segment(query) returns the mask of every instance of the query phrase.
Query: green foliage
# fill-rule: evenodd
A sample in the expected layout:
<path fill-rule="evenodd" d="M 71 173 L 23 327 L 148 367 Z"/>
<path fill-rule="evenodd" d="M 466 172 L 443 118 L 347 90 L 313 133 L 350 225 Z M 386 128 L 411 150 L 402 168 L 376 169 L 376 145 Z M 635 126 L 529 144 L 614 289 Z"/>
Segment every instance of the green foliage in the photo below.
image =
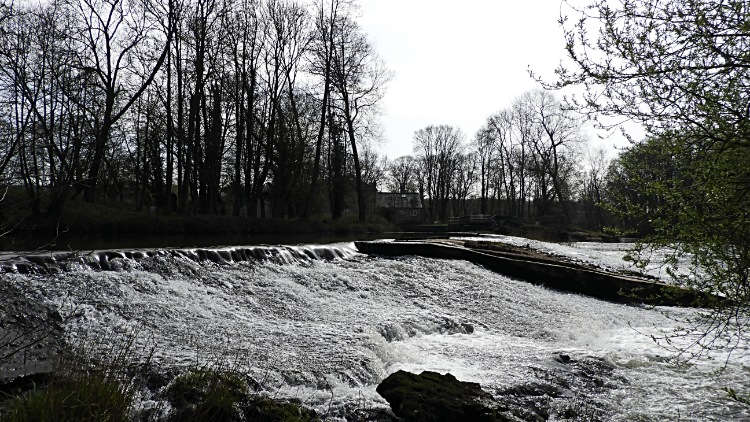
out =
<path fill-rule="evenodd" d="M 254 397 L 250 402 L 247 411 L 247 420 L 255 422 L 311 422 L 319 420 L 315 412 L 304 408 L 294 403 L 288 402 L 279 403 L 264 395 Z"/>
<path fill-rule="evenodd" d="M 742 146 L 723 144 L 720 149 L 714 144 L 670 132 L 635 145 L 623 153 L 613 167 L 608 191 L 610 196 L 609 209 L 636 226 L 644 236 L 627 257 L 639 268 L 646 268 L 654 253 L 664 254 L 665 270 L 679 286 L 723 297 L 729 300 L 695 303 L 713 309 L 690 321 L 691 327 L 703 335 L 690 356 L 720 348 L 733 347 L 744 334 L 744 327 L 749 323 L 746 312 L 750 302 L 750 182 L 750 157 Z M 680 331 L 681 336 L 690 331 Z"/>
<path fill-rule="evenodd" d="M 688 140 L 665 136 L 635 146 L 621 156 L 618 165 L 621 171 L 613 176 L 610 192 L 612 196 L 611 209 L 625 219 L 638 221 L 646 235 L 635 254 L 636 261 L 643 266 L 648 263 L 648 252 L 656 248 L 669 248 L 673 252 L 666 257 L 667 270 L 681 285 L 724 296 L 741 303 L 748 303 L 750 299 L 747 291 L 750 261 L 750 157 L 736 149 L 715 150 L 699 149 Z M 689 274 L 678 274 L 677 264 L 680 259 L 689 259 L 691 266 Z"/>
<path fill-rule="evenodd" d="M 606 0 L 592 0 L 575 20 L 561 19 L 565 30 L 568 54 L 574 65 L 570 70 L 562 66 L 557 70 L 558 82 L 546 85 L 552 89 L 577 84 L 587 89 L 585 95 L 571 101 L 570 106 L 594 118 L 604 115 L 636 121 L 646 129 L 647 140 L 626 150 L 610 171 L 609 206 L 645 236 L 631 255 L 638 266 L 643 268 L 649 261 L 652 253 L 668 251 L 665 257 L 666 271 L 678 285 L 726 297 L 727 301 L 716 301 L 710 310 L 688 322 L 684 328 L 660 339 L 680 352 L 692 348 L 698 354 L 720 348 L 731 348 L 745 335 L 749 322 L 747 312 L 750 301 L 750 145 L 750 96 L 747 89 L 750 71 L 750 1 L 623 0 L 614 4 Z M 671 342 L 673 335 L 689 335 L 699 334 L 699 338 L 678 346 Z M 689 271 L 677 270 L 679 261 L 689 261 Z"/>
<path fill-rule="evenodd" d="M 633 229 L 626 229 L 618 227 L 604 227 L 602 230 L 602 235 L 615 238 L 626 237 L 636 235 L 637 231 Z M 600 206 L 607 207 L 607 204 L 602 203 Z"/>
<path fill-rule="evenodd" d="M 251 395 L 243 374 L 234 368 L 227 369 L 220 364 L 206 368 L 194 369 L 176 377 L 167 388 L 156 396 L 157 401 L 167 399 L 172 408 L 165 409 L 166 403 L 139 413 L 134 411 L 135 394 L 138 388 L 147 382 L 151 359 L 140 365 L 133 364 L 130 359 L 133 351 L 135 334 L 131 334 L 129 338 L 114 342 L 106 348 L 87 342 L 63 351 L 48 381 L 14 397 L 9 397 L 0 414 L 0 422 L 123 422 L 131 420 L 153 420 L 211 422 L 249 421 L 254 422 L 303 422 L 320 421 L 315 412 L 305 408 L 294 402 L 274 400 L 264 395 Z"/>
<path fill-rule="evenodd" d="M 53 379 L 46 387 L 32 391 L 25 396 L 15 398 L 6 415 L 2 418 L 2 422 L 60 422 L 69 421 L 116 422 L 128 420 L 130 406 L 133 400 L 132 391 L 122 388 L 121 383 L 109 374 L 102 372 L 94 372 Z"/>
<path fill-rule="evenodd" d="M 628 118 L 643 124 L 648 132 L 654 134 L 676 131 L 701 138 L 748 145 L 750 122 L 747 118 L 748 97 L 746 83 L 750 76 L 750 50 L 748 46 L 748 29 L 750 25 L 750 2 L 742 0 L 717 2 L 713 0 L 623 0 L 613 3 L 607 0 L 590 0 L 589 4 L 579 9 L 580 14 L 570 19 L 566 16 L 561 19 L 565 33 L 567 52 L 573 67 L 560 66 L 556 71 L 558 81 L 544 86 L 555 89 L 575 84 L 587 89 L 583 97 L 571 98 L 573 107 L 592 116 L 604 115 Z"/>
<path fill-rule="evenodd" d="M 174 409 L 170 419 L 176 421 L 232 421 L 240 418 L 240 409 L 234 405 L 245 398 L 247 394 L 247 385 L 236 372 L 205 369 L 192 369 L 188 373 L 178 376 L 168 390 L 167 395 Z"/>
<path fill-rule="evenodd" d="M 246 383 L 239 372 L 232 370 L 207 368 L 202 369 L 192 369 L 186 373 L 177 377 L 167 391 L 167 396 L 173 408 L 168 420 L 177 421 L 186 421 L 217 422 L 243 420 L 258 422 L 305 422 L 318 420 L 314 411 L 306 409 L 291 402 L 278 402 L 264 395 L 250 396 Z"/>

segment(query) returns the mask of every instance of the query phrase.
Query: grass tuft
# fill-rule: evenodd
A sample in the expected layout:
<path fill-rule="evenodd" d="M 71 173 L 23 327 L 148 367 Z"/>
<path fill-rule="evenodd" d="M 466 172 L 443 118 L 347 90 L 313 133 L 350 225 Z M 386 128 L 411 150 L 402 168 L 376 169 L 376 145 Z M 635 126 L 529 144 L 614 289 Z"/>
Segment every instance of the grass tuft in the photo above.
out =
<path fill-rule="evenodd" d="M 7 414 L 2 418 L 2 422 L 24 422 L 37 421 L 41 422 L 86 421 L 118 422 L 128 420 L 130 407 L 133 401 L 132 392 L 124 389 L 118 381 L 113 379 L 107 373 L 91 373 L 89 374 L 80 374 L 74 377 L 58 378 L 54 379 L 44 388 L 36 389 L 24 396 L 15 398 Z"/>
<path fill-rule="evenodd" d="M 135 375 L 127 376 L 122 369 L 127 367 L 133 348 L 134 333 L 123 347 L 113 346 L 105 349 L 97 348 L 89 343 L 81 343 L 76 346 L 60 350 L 48 382 L 43 385 L 37 385 L 30 391 L 11 397 L 9 405 L 0 420 L 4 422 L 46 422 L 85 421 L 116 422 L 129 420 L 130 410 L 134 400 L 136 390 Z"/>

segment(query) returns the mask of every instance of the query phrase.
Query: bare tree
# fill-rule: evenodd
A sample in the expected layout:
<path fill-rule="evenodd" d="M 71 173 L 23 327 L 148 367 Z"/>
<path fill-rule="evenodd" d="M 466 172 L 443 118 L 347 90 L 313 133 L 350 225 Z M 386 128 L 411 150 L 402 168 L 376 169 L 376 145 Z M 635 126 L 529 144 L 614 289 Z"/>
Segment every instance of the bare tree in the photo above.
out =
<path fill-rule="evenodd" d="M 273 215 L 295 217 L 301 205 L 299 198 L 303 190 L 301 185 L 309 139 L 307 112 L 310 107 L 306 92 L 299 86 L 298 79 L 303 57 L 307 54 L 310 43 L 309 17 L 305 8 L 300 4 L 293 1 L 275 4 L 277 9 L 272 23 L 278 33 L 283 46 L 280 57 L 280 64 L 285 86 L 282 87 L 285 97 L 280 100 L 279 135 L 275 144 L 275 150 L 273 170 L 273 189 L 276 195 L 275 201 L 277 210 Z"/>
<path fill-rule="evenodd" d="M 317 196 L 321 157 L 326 125 L 326 114 L 330 106 L 330 97 L 332 81 L 332 69 L 334 53 L 333 44 L 336 27 L 341 15 L 345 16 L 350 13 L 351 3 L 347 1 L 337 0 L 331 0 L 329 8 L 325 0 L 320 0 L 314 4 L 314 28 L 311 41 L 311 55 L 309 67 L 310 73 L 322 78 L 322 97 L 319 107 L 319 120 L 314 153 L 310 187 L 306 197 L 305 206 L 301 218 L 307 219 L 315 205 L 315 200 Z"/>
<path fill-rule="evenodd" d="M 554 187 L 554 193 L 562 207 L 564 214 L 568 214 L 566 202 L 569 198 L 566 195 L 563 162 L 565 154 L 575 154 L 577 145 L 583 141 L 582 132 L 583 121 L 580 116 L 569 110 L 564 109 L 559 101 L 548 91 L 537 90 L 527 94 L 526 97 L 530 103 L 537 123 L 543 130 L 546 137 L 540 142 L 534 144 L 537 154 L 545 159 L 545 170 L 551 179 Z"/>
<path fill-rule="evenodd" d="M 475 195 L 475 185 L 479 179 L 477 164 L 479 160 L 476 152 L 471 152 L 464 154 L 459 154 L 456 161 L 456 167 L 450 187 L 450 191 L 453 207 L 453 216 L 471 215 L 471 210 L 470 201 Z"/>
<path fill-rule="evenodd" d="M 372 148 L 372 146 L 365 144 L 361 151 L 362 179 L 364 183 L 376 189 L 383 184 L 386 175 L 387 157 L 380 154 Z"/>
<path fill-rule="evenodd" d="M 257 199 L 255 179 L 260 175 L 262 148 L 258 131 L 259 86 L 259 73 L 261 69 L 261 54 L 263 50 L 263 26 L 260 1 L 254 0 L 243 0 L 236 3 L 233 12 L 227 14 L 224 26 L 230 29 L 225 43 L 231 52 L 231 58 L 235 81 L 233 93 L 235 104 L 235 140 L 234 173 L 234 200 L 233 215 L 239 215 L 243 204 L 250 215 L 254 215 L 258 205 L 250 199 Z M 241 185 L 244 181 L 244 189 Z"/>
<path fill-rule="evenodd" d="M 391 192 L 404 193 L 409 193 L 417 190 L 417 163 L 414 157 L 410 155 L 406 155 L 395 159 L 387 164 L 387 167 L 389 175 L 387 186 Z"/>
<path fill-rule="evenodd" d="M 491 189 L 491 185 L 492 173 L 495 166 L 502 163 L 497 163 L 497 151 L 493 134 L 493 127 L 489 124 L 485 124 L 477 133 L 473 139 L 472 146 L 476 153 L 476 159 L 478 162 L 478 180 L 480 184 L 480 213 L 484 214 L 488 213 L 489 207 L 489 193 Z"/>
<path fill-rule="evenodd" d="M 610 167 L 610 160 L 607 156 L 606 151 L 602 148 L 595 149 L 587 148 L 583 155 L 583 163 L 585 170 L 583 171 L 579 195 L 579 201 L 582 203 L 587 221 L 593 221 L 595 226 L 600 232 L 604 230 L 604 219 L 602 205 L 608 168 Z"/>
<path fill-rule="evenodd" d="M 13 1 L 7 2 L 4 0 L 0 4 L 0 34 L 7 32 L 6 28 L 3 25 L 13 16 L 14 12 Z"/>
<path fill-rule="evenodd" d="M 95 202 L 97 185 L 111 128 L 135 103 L 153 80 L 166 58 L 173 31 L 168 31 L 165 38 L 161 30 L 165 25 L 160 25 L 158 16 L 154 16 L 154 10 L 151 4 L 137 0 L 70 0 L 70 6 L 76 14 L 80 25 L 75 32 L 81 49 L 80 67 L 96 75 L 98 94 L 103 97 L 104 108 L 100 117 L 96 123 L 97 132 L 93 156 L 89 169 L 84 194 L 86 201 Z M 152 56 L 154 51 L 158 51 L 157 56 Z"/>
<path fill-rule="evenodd" d="M 377 112 L 376 106 L 385 93 L 385 86 L 392 76 L 375 52 L 367 38 L 351 15 L 340 16 L 336 24 L 333 40 L 332 71 L 332 83 L 336 90 L 337 98 L 331 103 L 342 112 L 354 163 L 360 222 L 365 222 L 366 213 L 364 191 L 362 180 L 362 170 L 358 151 L 357 138 L 365 135 L 370 121 L 368 114 Z"/>
<path fill-rule="evenodd" d="M 517 173 L 513 155 L 515 150 L 512 121 L 512 110 L 506 109 L 490 116 L 485 126 L 481 129 L 482 143 L 489 143 L 496 159 L 495 159 L 489 172 L 490 186 L 498 198 L 505 197 L 505 215 L 516 215 L 516 198 L 517 192 L 516 183 Z"/>
<path fill-rule="evenodd" d="M 459 157 L 464 148 L 464 135 L 460 129 L 445 125 L 429 126 L 414 132 L 414 150 L 418 164 L 419 174 L 418 180 L 420 193 L 423 203 L 423 207 L 432 221 L 440 220 L 444 222 L 447 218 L 447 208 L 450 191 L 450 185 L 453 179 Z"/>
<path fill-rule="evenodd" d="M 382 161 L 362 148 L 376 136 L 377 106 L 390 75 L 357 24 L 357 8 L 352 0 L 321 0 L 310 7 L 296 0 L 195 0 L 55 0 L 46 5 L 18 8 L 4 1 L 0 6 L 0 35 L 7 49 L 0 49 L 0 125 L 3 155 L 0 160 L 1 176 L 26 188 L 33 212 L 59 212 L 66 200 L 81 194 L 89 203 L 104 197 L 134 200 L 136 210 L 152 204 L 171 212 L 175 198 L 180 213 L 217 213 L 224 210 L 224 194 L 231 190 L 234 215 L 246 206 L 249 216 L 264 216 L 268 208 L 277 216 L 310 216 L 326 182 L 338 208 L 343 209 L 343 193 L 350 180 L 355 180 L 361 219 L 365 219 L 364 185 L 380 179 Z M 171 189 L 176 178 L 177 199 Z"/>
<path fill-rule="evenodd" d="M 76 44 L 69 34 L 74 25 L 70 15 L 60 4 L 52 3 L 35 7 L 16 14 L 7 24 L 5 34 L 8 48 L 0 54 L 3 64 L 0 68 L 0 90 L 6 94 L 10 122 L 14 128 L 14 144 L 5 160 L 5 165 L 11 163 L 7 160 L 18 152 L 17 171 L 30 197 L 33 213 L 39 214 L 42 194 L 50 198 L 47 213 L 58 214 L 69 194 L 72 184 L 81 179 L 83 156 L 86 152 L 85 141 L 90 132 L 90 110 L 97 110 L 96 101 L 90 93 L 90 75 L 80 71 L 77 65 Z"/>
<path fill-rule="evenodd" d="M 476 135 L 473 145 L 479 155 L 481 190 L 482 198 L 491 190 L 504 196 L 506 214 L 513 216 L 541 216 L 551 213 L 558 203 L 564 215 L 568 214 L 566 204 L 572 197 L 571 186 L 575 172 L 574 163 L 577 159 L 578 146 L 583 139 L 581 118 L 572 112 L 565 110 L 550 92 L 543 91 L 531 91 L 515 99 L 509 107 L 491 115 Z"/>

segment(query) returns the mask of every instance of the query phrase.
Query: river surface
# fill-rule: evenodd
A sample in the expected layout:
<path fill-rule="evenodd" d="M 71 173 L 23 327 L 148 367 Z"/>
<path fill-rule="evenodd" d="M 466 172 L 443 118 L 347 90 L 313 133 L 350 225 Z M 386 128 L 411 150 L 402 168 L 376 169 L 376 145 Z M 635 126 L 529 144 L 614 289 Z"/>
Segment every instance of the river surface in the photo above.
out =
<path fill-rule="evenodd" d="M 276 397 L 295 398 L 333 420 L 341 420 L 354 409 L 385 409 L 389 405 L 374 391 L 379 381 L 396 370 L 450 372 L 460 380 L 478 382 L 487 391 L 501 398 L 509 392 L 542 408 L 550 420 L 568 420 L 570 407 L 613 421 L 723 421 L 750 420 L 747 408 L 729 400 L 722 387 L 750 392 L 749 354 L 747 344 L 741 344 L 729 359 L 722 353 L 690 365 L 675 366 L 668 353 L 649 337 L 674 328 L 680 319 L 697 310 L 628 306 L 548 289 L 495 273 L 465 261 L 432 259 L 410 256 L 388 259 L 358 254 L 352 242 L 321 245 L 249 247 L 262 250 L 261 259 L 235 260 L 200 260 L 197 255 L 163 253 L 137 259 L 110 258 L 111 271 L 103 271 L 81 261 L 62 264 L 58 273 L 41 275 L 4 274 L 0 276 L 63 312 L 77 313 L 66 325 L 68 336 L 113 341 L 136 333 L 136 353 L 148 354 L 149 345 L 155 345 L 154 361 L 165 371 L 178 372 L 189 366 L 226 362 L 248 374 L 254 386 Z M 501 237 L 504 241 L 517 242 L 612 269 L 622 264 L 622 245 L 584 243 L 563 245 Z M 154 404 L 145 391 L 138 405 L 146 407 Z M 226 258 L 234 248 L 217 248 Z"/>

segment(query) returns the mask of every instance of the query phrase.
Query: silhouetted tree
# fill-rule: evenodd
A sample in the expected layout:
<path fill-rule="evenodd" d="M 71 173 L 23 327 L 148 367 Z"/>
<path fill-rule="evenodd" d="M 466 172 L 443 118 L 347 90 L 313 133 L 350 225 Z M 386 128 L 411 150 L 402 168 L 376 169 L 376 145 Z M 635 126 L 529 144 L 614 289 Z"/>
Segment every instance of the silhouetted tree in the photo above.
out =
<path fill-rule="evenodd" d="M 387 184 L 388 189 L 392 192 L 405 193 L 415 192 L 417 189 L 417 163 L 413 156 L 409 155 L 399 157 L 387 164 L 387 168 L 389 176 Z"/>
<path fill-rule="evenodd" d="M 341 111 L 350 145 L 354 165 L 360 222 L 365 222 L 366 213 L 365 198 L 357 138 L 366 135 L 372 114 L 378 111 L 376 107 L 385 92 L 385 86 L 392 74 L 386 69 L 384 64 L 377 56 L 374 49 L 352 16 L 348 15 L 338 18 L 332 40 L 333 51 L 331 75 L 336 97 L 332 104 Z"/>
<path fill-rule="evenodd" d="M 418 185 L 424 208 L 430 220 L 447 221 L 447 209 L 451 186 L 457 167 L 459 157 L 464 148 L 464 134 L 457 128 L 445 125 L 429 126 L 414 132 L 414 149 L 418 166 Z"/>

